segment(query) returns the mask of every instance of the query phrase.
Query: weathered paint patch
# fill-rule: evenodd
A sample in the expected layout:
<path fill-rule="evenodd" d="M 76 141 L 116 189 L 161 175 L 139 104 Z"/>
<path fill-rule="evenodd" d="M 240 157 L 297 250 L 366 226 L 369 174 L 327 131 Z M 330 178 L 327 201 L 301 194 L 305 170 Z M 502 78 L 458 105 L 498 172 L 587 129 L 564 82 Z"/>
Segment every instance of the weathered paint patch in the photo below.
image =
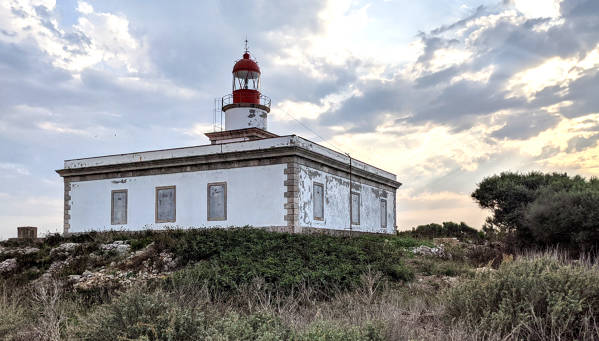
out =
<path fill-rule="evenodd" d="M 306 166 L 302 165 L 299 170 L 299 204 L 300 210 L 299 222 L 302 227 L 318 228 L 350 231 L 350 184 L 349 179 Z M 393 208 L 395 205 L 393 193 L 385 190 L 377 188 L 354 181 L 351 187 L 354 192 L 360 193 L 360 223 L 351 225 L 352 230 L 365 232 L 388 233 L 394 233 L 395 212 Z M 313 196 L 312 187 L 314 182 L 325 184 L 325 195 L 324 220 L 314 220 L 313 215 Z M 387 207 L 386 212 L 386 227 L 380 227 L 385 222 L 381 214 L 381 199 L 385 199 Z"/>

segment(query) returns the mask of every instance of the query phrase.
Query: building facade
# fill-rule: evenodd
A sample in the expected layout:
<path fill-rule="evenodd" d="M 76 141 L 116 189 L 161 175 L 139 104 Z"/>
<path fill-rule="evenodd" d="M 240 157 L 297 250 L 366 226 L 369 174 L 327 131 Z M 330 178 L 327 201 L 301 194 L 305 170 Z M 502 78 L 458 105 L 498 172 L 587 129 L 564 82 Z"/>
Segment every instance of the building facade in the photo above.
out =
<path fill-rule="evenodd" d="M 267 116 L 270 111 L 270 100 L 259 92 L 260 70 L 247 51 L 233 69 L 233 93 L 222 100 L 226 130 L 206 133 L 212 144 L 199 146 L 70 160 L 65 161 L 63 169 L 57 171 L 64 179 L 64 234 L 97 230 L 139 230 L 148 229 L 206 227 L 250 226 L 297 233 L 316 231 L 352 231 L 378 233 L 394 233 L 396 228 L 396 191 L 400 184 L 395 175 L 362 162 L 295 135 L 279 136 L 267 130 Z"/>

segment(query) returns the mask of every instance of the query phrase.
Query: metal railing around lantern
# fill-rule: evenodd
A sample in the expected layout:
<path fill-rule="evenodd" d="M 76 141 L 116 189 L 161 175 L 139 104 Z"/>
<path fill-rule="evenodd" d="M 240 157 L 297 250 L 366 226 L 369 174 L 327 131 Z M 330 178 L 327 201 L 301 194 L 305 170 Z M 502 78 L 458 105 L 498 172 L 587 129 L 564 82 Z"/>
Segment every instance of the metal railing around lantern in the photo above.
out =
<path fill-rule="evenodd" d="M 259 105 L 264 106 L 270 109 L 271 103 L 271 99 L 267 96 L 260 94 L 259 97 Z M 234 104 L 233 98 L 233 94 L 230 94 L 223 96 L 221 102 L 223 108 L 229 105 Z"/>

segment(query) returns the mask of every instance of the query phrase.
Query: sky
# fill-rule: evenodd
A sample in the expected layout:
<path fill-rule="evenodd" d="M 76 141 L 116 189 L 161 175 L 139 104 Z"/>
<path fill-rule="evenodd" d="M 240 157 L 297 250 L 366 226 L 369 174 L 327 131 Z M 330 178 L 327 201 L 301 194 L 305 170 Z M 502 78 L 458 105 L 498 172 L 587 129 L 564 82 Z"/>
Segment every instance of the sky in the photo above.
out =
<path fill-rule="evenodd" d="M 262 92 L 273 99 L 268 130 L 281 135 L 296 134 L 395 173 L 403 184 L 397 192 L 397 219 L 400 230 L 431 222 L 462 221 L 479 228 L 489 213 L 479 208 L 469 195 L 482 179 L 502 171 L 526 171 L 565 172 L 590 177 L 599 175 L 599 0 L 420 0 L 358 0 L 154 1 L 1 0 L 0 4 L 0 239 L 16 236 L 16 226 L 39 226 L 40 234 L 63 231 L 63 180 L 55 173 L 67 159 L 206 144 L 205 132 L 213 130 L 214 99 L 230 93 L 232 65 L 242 56 L 245 37 L 262 70 Z"/>

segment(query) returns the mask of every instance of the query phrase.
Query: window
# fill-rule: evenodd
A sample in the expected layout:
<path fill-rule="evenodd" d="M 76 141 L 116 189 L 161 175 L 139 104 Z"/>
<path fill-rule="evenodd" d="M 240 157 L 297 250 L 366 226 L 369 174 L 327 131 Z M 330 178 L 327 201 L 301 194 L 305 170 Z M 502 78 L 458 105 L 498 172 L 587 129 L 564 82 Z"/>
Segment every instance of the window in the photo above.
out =
<path fill-rule="evenodd" d="M 218 183 L 212 183 L 208 184 L 207 191 L 207 215 L 208 221 L 221 221 L 227 219 L 227 189 L 226 182 L 222 182 Z"/>
<path fill-rule="evenodd" d="M 155 215 L 156 223 L 175 222 L 176 220 L 176 186 L 166 186 L 164 187 L 156 187 L 156 211 Z"/>
<path fill-rule="evenodd" d="M 360 223 L 360 195 L 361 194 L 352 192 L 351 195 L 351 223 L 357 225 L 361 224 Z"/>
<path fill-rule="evenodd" d="M 127 189 L 123 190 L 113 190 L 111 193 L 111 224 L 116 225 L 127 224 Z"/>
<path fill-rule="evenodd" d="M 387 204 L 386 200 L 381 200 L 380 203 L 380 214 L 381 224 L 381 228 L 387 228 Z"/>
<path fill-rule="evenodd" d="M 318 183 L 313 183 L 313 214 L 315 220 L 324 220 L 324 188 L 322 184 Z"/>

